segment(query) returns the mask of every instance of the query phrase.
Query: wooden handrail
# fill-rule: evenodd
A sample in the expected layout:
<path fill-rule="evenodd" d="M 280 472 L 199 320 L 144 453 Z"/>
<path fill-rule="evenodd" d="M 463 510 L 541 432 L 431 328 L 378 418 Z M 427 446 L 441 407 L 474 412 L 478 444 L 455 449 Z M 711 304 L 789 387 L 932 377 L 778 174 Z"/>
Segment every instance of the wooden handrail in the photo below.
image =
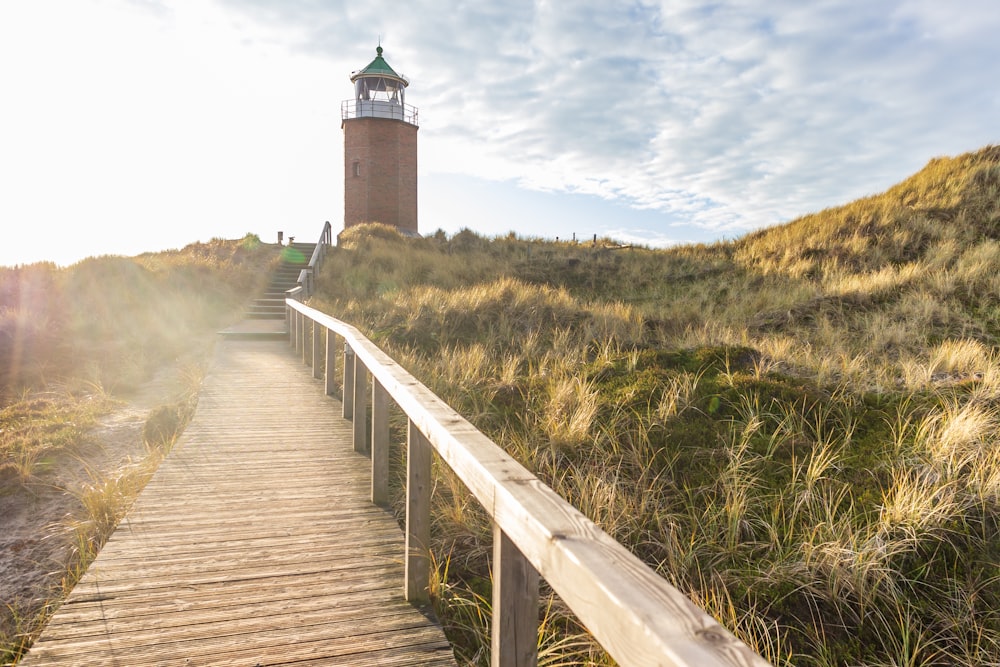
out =
<path fill-rule="evenodd" d="M 314 248 L 314 250 L 306 267 L 301 270 L 298 279 L 298 284 L 304 288 L 304 298 L 311 296 L 315 290 L 315 276 L 318 275 L 320 269 L 325 258 L 326 248 L 332 244 L 332 227 L 330 222 L 326 221 L 319 239 Z"/>
<path fill-rule="evenodd" d="M 538 576 L 543 577 L 615 660 L 626 666 L 664 665 L 702 667 L 729 665 L 764 666 L 767 662 L 536 477 L 350 325 L 288 297 L 286 301 L 292 344 L 306 356 L 305 331 L 308 321 L 313 331 L 312 360 L 314 376 L 320 363 L 318 332 L 326 330 L 326 391 L 333 394 L 330 378 L 337 372 L 329 356 L 336 350 L 335 336 L 344 338 L 344 416 L 354 419 L 354 450 L 372 453 L 372 500 L 383 505 L 386 501 L 388 434 L 386 400 L 390 397 L 408 417 L 406 544 L 406 595 L 411 601 L 426 601 L 429 569 L 430 451 L 436 451 L 484 507 L 494 524 L 492 665 L 534 665 L 538 609 Z M 372 441 L 366 443 L 367 374 L 372 376 Z"/>

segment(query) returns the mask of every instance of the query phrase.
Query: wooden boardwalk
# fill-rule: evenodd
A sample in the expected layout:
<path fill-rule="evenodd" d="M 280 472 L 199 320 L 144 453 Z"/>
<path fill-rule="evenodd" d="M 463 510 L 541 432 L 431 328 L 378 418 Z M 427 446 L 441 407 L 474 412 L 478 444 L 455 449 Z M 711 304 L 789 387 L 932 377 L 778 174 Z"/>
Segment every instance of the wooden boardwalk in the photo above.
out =
<path fill-rule="evenodd" d="M 218 344 L 215 363 L 205 380 L 194 419 L 125 519 L 20 665 L 243 665 L 455 665 L 452 652 L 439 627 L 403 599 L 403 536 L 393 516 L 368 502 L 370 460 L 352 451 L 351 424 L 340 418 L 340 404 L 328 397 L 282 341 L 223 341 Z"/>

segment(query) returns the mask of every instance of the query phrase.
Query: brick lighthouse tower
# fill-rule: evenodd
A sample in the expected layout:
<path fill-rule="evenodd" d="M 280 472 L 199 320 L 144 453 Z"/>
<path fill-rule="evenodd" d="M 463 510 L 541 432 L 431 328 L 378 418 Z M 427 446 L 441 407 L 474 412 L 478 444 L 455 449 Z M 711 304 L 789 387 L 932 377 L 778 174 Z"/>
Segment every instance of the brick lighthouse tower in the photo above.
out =
<path fill-rule="evenodd" d="M 342 126 L 344 133 L 345 214 L 344 228 L 367 222 L 379 222 L 395 226 L 407 234 L 417 235 L 417 109 L 405 103 L 406 78 L 396 73 L 384 59 L 379 45 L 376 58 L 362 70 L 354 72 L 350 77 L 355 89 L 354 99 L 342 102 Z"/>

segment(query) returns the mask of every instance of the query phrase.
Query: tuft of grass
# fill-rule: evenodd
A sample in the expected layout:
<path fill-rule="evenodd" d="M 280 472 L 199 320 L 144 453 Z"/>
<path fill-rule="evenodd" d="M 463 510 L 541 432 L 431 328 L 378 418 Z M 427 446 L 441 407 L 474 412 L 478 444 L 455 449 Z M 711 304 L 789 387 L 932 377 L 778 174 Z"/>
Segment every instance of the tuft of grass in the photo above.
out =
<path fill-rule="evenodd" d="M 18 398 L 0 408 L 0 481 L 6 475 L 13 475 L 22 486 L 45 481 L 46 473 L 54 464 L 56 457 L 64 455 L 73 456 L 86 439 L 86 431 L 101 417 L 119 404 L 99 387 L 90 384 L 86 391 L 73 391 L 66 387 L 56 387 L 43 391 L 24 390 Z"/>

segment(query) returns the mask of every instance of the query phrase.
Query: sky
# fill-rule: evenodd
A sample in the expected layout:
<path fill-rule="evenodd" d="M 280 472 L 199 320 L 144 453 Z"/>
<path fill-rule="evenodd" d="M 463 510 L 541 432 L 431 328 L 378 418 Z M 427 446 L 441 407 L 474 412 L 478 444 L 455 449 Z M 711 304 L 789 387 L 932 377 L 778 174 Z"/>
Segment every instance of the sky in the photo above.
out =
<path fill-rule="evenodd" d="M 1000 12 L 994 0 L 744 0 L 694 1 L 536 0 L 493 2 L 285 0 L 0 0 L 0 266 L 47 260 L 66 266 L 86 256 L 163 250 L 213 238 L 239 238 L 251 232 L 272 243 L 279 232 L 312 242 L 328 219 L 338 232 L 343 226 L 343 145 L 340 103 L 354 95 L 349 75 L 371 62 L 380 41 L 388 64 L 410 80 L 406 101 L 418 107 L 419 223 L 421 232 L 472 230 L 485 234 L 588 239 L 594 234 L 657 247 L 726 239 L 885 190 L 938 156 L 958 154 L 1000 142 Z"/>

